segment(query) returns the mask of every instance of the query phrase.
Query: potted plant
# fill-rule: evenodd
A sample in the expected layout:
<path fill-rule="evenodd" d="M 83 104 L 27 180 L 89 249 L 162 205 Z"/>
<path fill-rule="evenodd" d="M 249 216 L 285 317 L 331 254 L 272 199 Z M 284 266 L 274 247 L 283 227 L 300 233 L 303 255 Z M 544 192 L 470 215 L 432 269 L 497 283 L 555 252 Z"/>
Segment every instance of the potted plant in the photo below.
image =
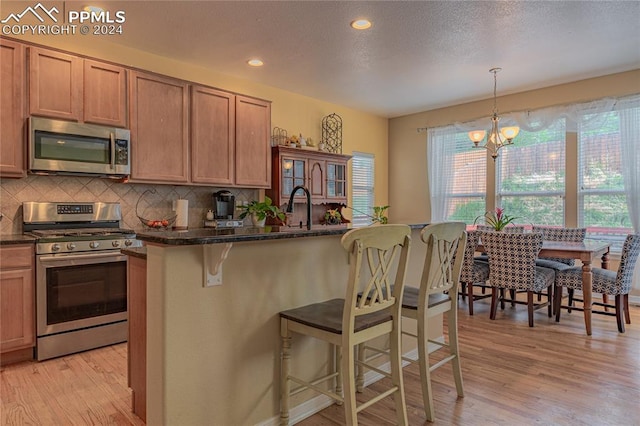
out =
<path fill-rule="evenodd" d="M 389 219 L 385 216 L 385 211 L 391 206 L 387 205 L 385 206 L 374 206 L 373 208 L 374 214 L 372 218 L 373 223 L 387 224 Z"/>
<path fill-rule="evenodd" d="M 241 213 L 239 216 L 240 220 L 248 216 L 252 217 L 252 222 L 254 226 L 263 227 L 267 218 L 267 217 L 276 218 L 282 221 L 285 219 L 285 214 L 280 210 L 278 206 L 272 204 L 272 199 L 266 195 L 263 202 L 254 200 L 240 207 Z"/>
<path fill-rule="evenodd" d="M 488 212 L 483 215 L 485 219 L 485 223 L 495 229 L 495 231 L 500 231 L 504 229 L 508 225 L 518 218 L 516 217 L 512 217 L 505 214 L 503 208 L 496 208 L 494 212 Z M 479 216 L 474 220 L 474 225 L 481 216 Z"/>
<path fill-rule="evenodd" d="M 341 213 L 337 210 L 339 209 L 328 209 L 325 213 L 324 217 L 326 225 L 336 225 L 342 223 L 342 218 Z"/>

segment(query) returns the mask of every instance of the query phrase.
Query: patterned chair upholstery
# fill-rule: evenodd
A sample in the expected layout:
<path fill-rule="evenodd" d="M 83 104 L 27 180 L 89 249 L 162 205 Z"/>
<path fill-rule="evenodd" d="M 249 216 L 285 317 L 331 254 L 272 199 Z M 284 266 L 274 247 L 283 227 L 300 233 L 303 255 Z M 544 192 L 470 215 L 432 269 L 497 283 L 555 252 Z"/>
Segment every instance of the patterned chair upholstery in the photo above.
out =
<path fill-rule="evenodd" d="M 464 300 L 464 295 L 468 295 L 468 304 L 469 314 L 473 316 L 473 302 L 480 299 L 490 297 L 490 294 L 474 295 L 474 286 L 487 288 L 486 282 L 489 278 L 489 266 L 487 262 L 474 259 L 474 256 L 481 232 L 472 230 L 467 232 L 467 244 L 465 250 L 460 280 L 461 284 L 461 293 Z"/>
<path fill-rule="evenodd" d="M 490 271 L 489 279 L 492 287 L 492 301 L 490 318 L 495 320 L 498 298 L 498 289 L 511 289 L 512 298 L 511 303 L 527 304 L 528 312 L 529 326 L 533 328 L 533 316 L 534 310 L 548 306 L 548 317 L 552 316 L 553 287 L 555 275 L 555 271 L 547 268 L 536 266 L 536 258 L 542 246 L 542 233 L 526 233 L 483 232 L 481 236 L 482 242 L 488 254 Z M 543 303 L 534 303 L 534 294 L 546 291 L 547 300 Z M 527 292 L 527 302 L 522 302 L 515 300 L 515 293 L 519 290 Z M 504 297 L 501 297 L 502 306 L 504 308 Z"/>
<path fill-rule="evenodd" d="M 634 269 L 640 253 L 640 234 L 631 234 L 626 237 L 623 247 L 618 272 L 600 268 L 592 268 L 592 283 L 593 293 L 615 296 L 615 305 L 610 305 L 603 300 L 603 302 L 593 302 L 594 306 L 615 307 L 615 313 L 597 310 L 591 312 L 607 315 L 616 315 L 618 329 L 622 334 L 625 330 L 624 323 L 630 324 L 630 318 L 628 300 L 628 295 L 631 289 Z M 582 290 L 582 268 L 578 266 L 561 271 L 557 271 L 555 280 L 556 290 L 556 321 L 559 321 L 561 308 L 583 310 L 572 306 L 561 306 L 562 287 L 566 287 L 571 294 L 574 290 Z"/>
<path fill-rule="evenodd" d="M 515 225 L 510 225 L 506 227 L 500 232 L 509 233 L 524 233 L 526 227 Z M 477 225 L 476 229 L 481 232 L 496 232 L 494 228 L 490 226 L 486 225 Z M 483 261 L 488 263 L 488 256 L 484 253 L 480 255 L 475 257 L 475 260 Z"/>
<path fill-rule="evenodd" d="M 583 242 L 586 235 L 586 228 L 559 228 L 539 226 L 533 226 L 533 232 L 540 232 L 543 236 L 543 240 L 552 241 L 575 242 Z M 575 266 L 575 259 L 549 258 L 545 257 L 543 258 L 539 258 L 536 262 L 537 265 L 557 270 L 561 270 L 566 269 L 566 266 Z"/>

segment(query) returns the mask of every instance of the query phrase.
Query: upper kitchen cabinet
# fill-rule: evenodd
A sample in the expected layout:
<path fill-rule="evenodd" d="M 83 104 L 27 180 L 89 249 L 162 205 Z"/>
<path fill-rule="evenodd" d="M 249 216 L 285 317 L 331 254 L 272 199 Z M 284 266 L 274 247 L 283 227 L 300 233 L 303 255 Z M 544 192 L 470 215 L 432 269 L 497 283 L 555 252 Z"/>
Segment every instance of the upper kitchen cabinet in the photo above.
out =
<path fill-rule="evenodd" d="M 235 186 L 258 188 L 271 188 L 270 120 L 271 114 L 271 102 L 237 95 L 236 100 L 235 159 Z"/>
<path fill-rule="evenodd" d="M 82 121 L 83 77 L 83 70 L 82 59 L 71 55 L 34 47 L 29 47 L 29 110 L 30 114 L 64 119 L 74 121 Z"/>
<path fill-rule="evenodd" d="M 191 114 L 190 118 L 191 130 L 191 179 L 193 183 L 199 183 L 230 186 L 234 185 L 235 159 L 235 96 L 230 93 L 206 87 L 194 85 L 191 89 Z"/>
<path fill-rule="evenodd" d="M 126 70 L 121 67 L 36 47 L 29 47 L 29 106 L 30 114 L 81 122 L 101 124 L 119 127 L 127 127 Z"/>
<path fill-rule="evenodd" d="M 121 67 L 90 60 L 84 60 L 84 112 L 83 116 L 84 122 L 108 125 L 118 127 L 127 127 L 127 104 L 126 81 L 126 70 Z"/>
<path fill-rule="evenodd" d="M 272 147 L 273 186 L 266 194 L 278 205 L 287 203 L 291 192 L 295 186 L 301 185 L 306 186 L 309 190 L 314 204 L 347 204 L 347 183 L 346 176 L 348 159 L 352 158 L 348 155 L 337 154 L 280 146 Z M 295 196 L 296 201 L 304 202 L 304 193 L 300 190 Z"/>
<path fill-rule="evenodd" d="M 189 157 L 188 84 L 180 80 L 137 71 L 130 71 L 129 89 L 131 145 L 132 151 L 131 179 L 137 181 L 177 183 L 189 183 L 188 155 Z"/>
<path fill-rule="evenodd" d="M 25 95 L 25 63 L 26 59 L 24 47 L 16 42 L 0 39 L 0 177 L 26 177 L 25 110 L 24 103 Z"/>

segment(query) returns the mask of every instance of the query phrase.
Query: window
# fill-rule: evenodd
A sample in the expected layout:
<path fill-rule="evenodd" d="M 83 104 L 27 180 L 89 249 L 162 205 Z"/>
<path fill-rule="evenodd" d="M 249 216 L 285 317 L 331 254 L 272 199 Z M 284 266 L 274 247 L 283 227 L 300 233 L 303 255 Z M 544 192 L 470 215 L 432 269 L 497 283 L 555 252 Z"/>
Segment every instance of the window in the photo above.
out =
<path fill-rule="evenodd" d="M 627 205 L 623 177 L 621 147 L 620 120 L 618 111 L 613 111 L 597 117 L 598 122 L 596 126 L 589 122 L 594 119 L 593 115 L 585 114 L 578 127 L 579 165 L 578 175 L 579 188 L 578 193 L 579 207 L 578 212 L 580 225 L 586 227 L 588 237 L 611 242 L 615 244 L 612 249 L 620 249 L 626 235 L 633 232 L 630 216 Z"/>
<path fill-rule="evenodd" d="M 455 148 L 453 161 L 442 177 L 451 181 L 452 185 L 446 201 L 446 220 L 462 221 L 468 224 L 473 224 L 476 218 L 484 214 L 486 207 L 486 151 L 482 149 L 473 149 L 466 133 L 457 133 L 455 139 Z"/>
<path fill-rule="evenodd" d="M 352 211 L 353 209 L 352 224 L 355 226 L 362 226 L 371 224 L 371 214 L 373 213 L 374 199 L 374 155 L 367 153 L 354 152 L 351 160 L 352 170 Z"/>
<path fill-rule="evenodd" d="M 495 188 L 486 188 L 486 193 L 495 195 L 496 205 L 502 208 L 520 224 L 565 226 L 565 220 L 587 228 L 587 238 L 610 242 L 612 252 L 619 252 L 626 235 L 640 229 L 640 180 L 637 175 L 640 153 L 640 94 L 618 99 L 606 98 L 586 103 L 554 107 L 514 114 L 505 120 L 520 126 L 521 130 L 513 145 L 502 148 L 495 164 Z M 486 170 L 492 170 L 491 163 L 487 164 L 485 150 L 474 150 L 467 136 L 468 131 L 482 126 L 486 120 L 428 129 L 428 174 L 431 202 L 431 221 L 460 220 L 470 224 L 492 206 L 486 206 L 485 185 Z M 578 144 L 567 151 L 567 135 Z M 575 200 L 576 204 L 566 205 L 566 199 Z M 567 152 L 578 153 L 569 156 Z"/>
<path fill-rule="evenodd" d="M 536 132 L 521 131 L 514 144 L 501 149 L 496 164 L 497 204 L 507 212 L 509 216 L 516 217 L 515 223 L 524 224 L 555 225 L 564 226 L 565 162 L 565 122 L 562 118 L 544 130 Z"/>

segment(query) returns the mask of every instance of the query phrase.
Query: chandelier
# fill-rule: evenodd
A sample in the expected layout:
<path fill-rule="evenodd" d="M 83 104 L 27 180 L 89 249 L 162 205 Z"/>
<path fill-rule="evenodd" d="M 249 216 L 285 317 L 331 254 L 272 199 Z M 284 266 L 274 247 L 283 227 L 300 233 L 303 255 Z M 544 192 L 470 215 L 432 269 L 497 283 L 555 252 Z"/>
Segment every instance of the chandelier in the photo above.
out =
<path fill-rule="evenodd" d="M 474 130 L 468 133 L 469 137 L 474 144 L 473 148 L 483 148 L 488 150 L 494 160 L 498 157 L 498 150 L 505 146 L 513 144 L 512 140 L 517 136 L 520 130 L 518 126 L 503 127 L 502 129 L 499 129 L 498 124 L 500 119 L 498 115 L 496 96 L 497 80 L 497 73 L 501 71 L 502 69 L 498 67 L 488 70 L 494 74 L 494 102 L 493 115 L 491 119 L 492 123 L 492 128 L 484 144 L 480 145 L 479 143 L 485 138 L 486 130 Z"/>

